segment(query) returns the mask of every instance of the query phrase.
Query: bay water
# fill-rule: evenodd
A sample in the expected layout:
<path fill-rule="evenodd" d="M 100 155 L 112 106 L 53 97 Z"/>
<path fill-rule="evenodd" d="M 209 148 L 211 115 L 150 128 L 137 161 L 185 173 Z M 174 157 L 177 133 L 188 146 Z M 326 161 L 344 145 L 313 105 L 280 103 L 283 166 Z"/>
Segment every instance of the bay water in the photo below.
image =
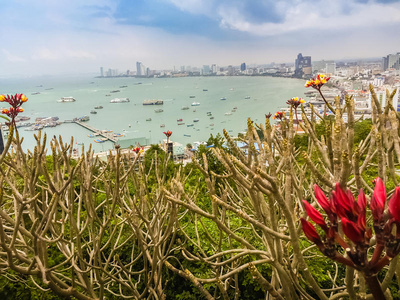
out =
<path fill-rule="evenodd" d="M 233 136 L 246 130 L 248 117 L 258 123 L 265 123 L 265 114 L 270 112 L 273 114 L 282 107 L 286 106 L 286 101 L 293 97 L 304 97 L 304 80 L 286 78 L 241 76 L 229 77 L 193 77 L 171 78 L 135 78 L 131 77 L 97 78 L 91 76 L 57 77 L 43 77 L 18 79 L 0 79 L 0 94 L 25 93 L 29 100 L 23 105 L 24 111 L 21 115 L 30 117 L 32 122 L 38 117 L 59 117 L 60 121 L 68 120 L 86 115 L 91 117 L 87 124 L 100 130 L 111 130 L 115 133 L 121 133 L 126 138 L 147 138 L 151 144 L 159 143 L 165 138 L 164 131 L 171 130 L 173 133 L 170 140 L 184 145 L 198 141 L 206 141 L 211 134 L 215 135 L 225 129 Z M 91 142 L 94 151 L 103 151 L 114 148 L 112 142 L 97 143 L 87 135 L 92 133 L 76 124 L 72 123 L 42 129 L 50 137 L 62 135 L 64 142 L 69 142 L 72 135 L 76 144 L 84 144 L 86 150 Z M 24 138 L 23 148 L 32 149 L 35 144 L 34 131 L 26 131 L 22 126 L 19 131 Z M 143 106 L 143 100 L 158 99 L 165 101 L 162 106 Z M 110 103 L 110 99 L 117 98 L 130 98 L 129 103 Z M 77 102 L 63 103 L 57 102 L 60 98 L 73 96 Z M 89 114 L 96 106 L 103 106 L 103 109 L 96 109 L 97 114 Z M 192 102 L 199 102 L 200 106 L 192 106 Z M 182 110 L 182 106 L 188 106 L 189 110 Z M 164 112 L 154 112 L 160 107 Z M 116 90 L 120 92 L 109 93 Z"/>

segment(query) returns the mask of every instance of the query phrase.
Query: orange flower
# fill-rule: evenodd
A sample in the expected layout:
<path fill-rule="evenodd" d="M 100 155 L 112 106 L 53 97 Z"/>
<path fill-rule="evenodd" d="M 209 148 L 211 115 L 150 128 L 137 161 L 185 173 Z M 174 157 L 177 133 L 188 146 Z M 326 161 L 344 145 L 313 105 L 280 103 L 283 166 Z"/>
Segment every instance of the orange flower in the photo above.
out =
<path fill-rule="evenodd" d="M 305 103 L 305 100 L 299 97 L 294 97 L 292 98 L 286 102 L 288 104 L 293 106 L 293 108 L 297 109 L 297 108 L 300 104 Z"/>
<path fill-rule="evenodd" d="M 279 111 L 278 112 L 277 111 L 273 117 L 273 119 L 277 119 L 282 120 L 282 119 L 284 115 L 284 113 Z"/>
<path fill-rule="evenodd" d="M 316 74 L 318 75 L 311 79 L 306 82 L 305 87 L 312 87 L 318 90 L 326 83 L 329 81 L 330 77 L 328 77 L 324 74 Z"/>
<path fill-rule="evenodd" d="M 0 113 L 5 114 L 12 119 L 12 123 L 15 123 L 14 119 L 18 114 L 19 113 L 24 111 L 24 109 L 20 107 L 23 103 L 27 101 L 29 99 L 23 94 L 17 94 L 13 95 L 0 95 L 0 102 L 6 102 L 10 104 L 12 106 L 8 109 L 3 109 Z"/>
<path fill-rule="evenodd" d="M 166 136 L 168 138 L 172 135 L 172 131 L 165 131 L 167 132 L 163 132 Z"/>

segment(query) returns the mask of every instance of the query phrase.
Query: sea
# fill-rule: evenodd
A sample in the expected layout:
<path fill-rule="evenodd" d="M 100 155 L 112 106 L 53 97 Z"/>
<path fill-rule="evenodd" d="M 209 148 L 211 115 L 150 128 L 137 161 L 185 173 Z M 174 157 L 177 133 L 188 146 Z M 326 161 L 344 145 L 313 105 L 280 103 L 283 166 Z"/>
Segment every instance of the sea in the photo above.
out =
<path fill-rule="evenodd" d="M 90 119 L 87 124 L 99 130 L 111 130 L 124 136 L 119 139 L 146 138 L 149 144 L 159 143 L 165 138 L 164 131 L 173 131 L 170 140 L 185 145 L 208 140 L 211 134 L 216 135 L 225 129 L 233 136 L 246 131 L 247 117 L 258 123 L 265 123 L 265 114 L 273 113 L 286 106 L 286 101 L 293 97 L 304 97 L 304 80 L 288 78 L 252 76 L 181 77 L 177 78 L 138 78 L 130 77 L 98 78 L 87 74 L 78 76 L 47 76 L 18 79 L 0 79 L 0 94 L 24 93 L 29 99 L 23 105 L 24 111 L 21 115 L 30 117 L 30 123 L 38 117 L 58 117 L 60 122 L 87 115 Z M 96 143 L 88 135 L 92 132 L 74 123 L 64 123 L 56 127 L 44 128 L 41 133 L 47 133 L 47 138 L 62 136 L 64 142 L 70 142 L 72 136 L 74 140 L 74 147 L 84 145 L 86 151 L 91 143 L 96 152 L 106 151 L 114 148 L 113 142 Z M 38 133 L 22 127 L 18 131 L 24 138 L 23 145 L 24 149 L 33 149 L 36 143 L 34 135 Z M 165 104 L 158 106 L 143 106 L 143 100 L 162 99 Z M 130 98 L 130 103 L 109 103 L 114 98 Z M 74 97 L 76 102 L 57 103 L 60 97 Z M 103 106 L 103 109 L 96 109 L 97 114 L 90 113 L 97 106 Z M 199 106 L 192 106 L 192 102 L 199 102 Z M 160 107 L 164 112 L 154 112 Z M 189 106 L 188 110 L 181 110 L 185 106 Z"/>

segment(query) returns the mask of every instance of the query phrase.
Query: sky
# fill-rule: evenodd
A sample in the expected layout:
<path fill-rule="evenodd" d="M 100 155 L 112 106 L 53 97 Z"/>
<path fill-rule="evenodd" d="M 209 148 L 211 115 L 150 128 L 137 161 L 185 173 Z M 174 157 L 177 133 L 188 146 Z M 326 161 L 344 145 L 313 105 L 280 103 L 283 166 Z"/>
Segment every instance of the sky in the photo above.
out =
<path fill-rule="evenodd" d="M 298 53 L 309 56 L 314 60 L 347 59 L 381 57 L 391 53 L 400 52 L 400 0 L 214 0 L 0 0 L 0 77 L 41 75 L 98 73 L 100 67 L 116 69 L 120 71 L 135 70 L 137 60 L 151 69 L 178 69 L 182 66 L 198 66 L 216 64 L 220 66 L 247 64 L 293 63 Z"/>

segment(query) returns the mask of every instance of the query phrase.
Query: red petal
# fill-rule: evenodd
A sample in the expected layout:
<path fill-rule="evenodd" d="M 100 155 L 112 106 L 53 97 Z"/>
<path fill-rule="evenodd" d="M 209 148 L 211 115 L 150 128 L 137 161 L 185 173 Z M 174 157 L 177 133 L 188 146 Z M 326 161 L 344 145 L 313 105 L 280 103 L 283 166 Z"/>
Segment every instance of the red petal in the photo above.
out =
<path fill-rule="evenodd" d="M 307 238 L 314 243 L 320 243 L 321 241 L 319 236 L 316 230 L 312 224 L 304 219 L 305 218 L 301 218 L 302 228 Z"/>
<path fill-rule="evenodd" d="M 337 196 L 338 204 L 341 205 L 344 210 L 346 210 L 347 213 L 349 213 L 353 211 L 353 206 L 354 200 L 353 196 L 349 197 L 347 193 L 340 187 L 339 183 L 336 184 L 336 189 L 335 189 Z"/>
<path fill-rule="evenodd" d="M 391 198 L 389 202 L 389 211 L 391 215 L 396 221 L 400 223 L 400 187 L 395 187 L 395 192 Z"/>
<path fill-rule="evenodd" d="M 374 193 L 373 194 L 377 202 L 378 206 L 384 208 L 386 200 L 386 190 L 383 182 L 381 178 L 378 177 L 376 180 L 376 184 L 375 186 Z"/>
<path fill-rule="evenodd" d="M 363 242 L 364 238 L 364 234 L 363 233 L 354 223 L 350 221 L 345 218 L 342 218 L 342 226 L 344 234 L 352 241 L 355 243 L 359 243 Z"/>
<path fill-rule="evenodd" d="M 331 204 L 323 192 L 318 185 L 315 184 L 314 187 L 314 193 L 318 203 L 324 210 L 328 215 L 332 213 Z"/>
<path fill-rule="evenodd" d="M 323 217 L 319 211 L 315 209 L 312 205 L 307 202 L 308 201 L 303 200 L 303 203 L 307 214 L 310 218 L 314 222 L 322 227 L 326 227 L 326 224 Z"/>

